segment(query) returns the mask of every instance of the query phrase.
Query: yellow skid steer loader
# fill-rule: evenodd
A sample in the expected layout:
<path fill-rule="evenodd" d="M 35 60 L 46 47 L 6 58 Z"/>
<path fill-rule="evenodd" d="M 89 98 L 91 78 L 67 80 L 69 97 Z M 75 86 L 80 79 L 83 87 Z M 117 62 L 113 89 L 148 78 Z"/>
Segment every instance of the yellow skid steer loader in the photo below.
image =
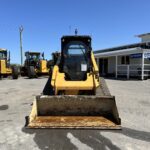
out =
<path fill-rule="evenodd" d="M 74 128 L 109 129 L 121 129 L 121 120 L 119 117 L 118 111 L 116 106 L 115 97 L 111 96 L 103 78 L 99 78 L 99 73 L 97 65 L 92 51 L 91 44 L 91 36 L 63 36 L 61 39 L 61 51 L 60 55 L 55 55 L 59 57 L 57 57 L 57 61 L 54 61 L 53 67 L 50 72 L 50 76 L 47 82 L 43 91 L 43 95 L 36 96 L 32 108 L 31 114 L 27 118 L 27 122 L 26 124 L 28 128 Z"/>

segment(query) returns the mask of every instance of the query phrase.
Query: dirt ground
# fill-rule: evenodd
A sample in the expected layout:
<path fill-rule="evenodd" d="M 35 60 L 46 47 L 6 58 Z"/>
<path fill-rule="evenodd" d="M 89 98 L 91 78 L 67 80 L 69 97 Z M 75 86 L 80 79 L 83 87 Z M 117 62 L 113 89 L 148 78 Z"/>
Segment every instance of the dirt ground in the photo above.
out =
<path fill-rule="evenodd" d="M 47 80 L 47 77 L 42 77 L 38 79 L 19 78 L 18 80 L 5 79 L 7 80 L 0 80 L 0 150 L 54 150 L 68 150 L 72 149 L 89 150 L 120 150 L 145 150 L 149 149 L 150 145 L 150 80 L 141 81 L 135 80 L 136 81 L 130 80 L 123 80 L 105 79 L 111 92 L 111 94 L 116 96 L 116 101 L 121 119 L 122 119 L 122 130 L 118 131 L 114 131 L 110 130 L 109 131 L 99 130 L 90 130 L 50 129 L 24 129 L 25 121 L 25 116 L 29 115 L 31 108 L 31 104 L 33 101 L 33 97 L 40 94 Z"/>

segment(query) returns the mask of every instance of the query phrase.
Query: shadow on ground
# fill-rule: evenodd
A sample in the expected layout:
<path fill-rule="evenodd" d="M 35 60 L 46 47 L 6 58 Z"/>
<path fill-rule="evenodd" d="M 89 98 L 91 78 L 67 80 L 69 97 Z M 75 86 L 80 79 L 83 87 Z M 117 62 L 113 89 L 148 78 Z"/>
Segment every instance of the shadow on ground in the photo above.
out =
<path fill-rule="evenodd" d="M 140 131 L 137 130 L 124 127 L 123 126 L 122 130 L 116 132 L 122 134 L 128 137 L 139 140 L 147 142 L 150 142 L 150 132 Z M 114 132 L 116 131 L 111 131 Z M 106 132 L 108 132 L 107 130 Z"/>
<path fill-rule="evenodd" d="M 126 136 L 131 138 L 140 140 L 148 142 L 150 142 L 150 132 L 145 132 L 123 127 L 122 130 L 102 130 L 104 131 L 96 130 L 78 130 L 60 129 L 29 129 L 23 128 L 22 131 L 29 134 L 35 134 L 34 139 L 35 142 L 39 148 L 39 149 L 43 150 L 50 149 L 78 149 L 71 143 L 69 138 L 67 138 L 67 134 L 70 133 L 76 138 L 81 141 L 81 142 L 94 149 L 95 150 L 102 149 L 100 150 L 105 150 L 109 148 L 109 149 L 114 150 L 119 150 L 120 148 L 112 143 L 114 142 L 100 134 L 106 132 L 113 133 L 122 134 Z"/>
<path fill-rule="evenodd" d="M 63 150 L 70 149 L 78 149 L 71 143 L 69 138 L 67 138 L 67 134 L 70 133 L 76 138 L 88 146 L 94 149 L 95 150 L 100 150 L 98 149 L 105 150 L 107 149 L 106 146 L 110 148 L 112 150 L 121 150 L 116 145 L 112 145 L 114 144 L 107 138 L 101 135 L 98 130 L 78 130 L 60 129 L 27 129 L 23 128 L 22 131 L 26 133 L 33 134 L 33 133 L 35 134 L 34 139 L 35 142 L 39 148 L 39 149 L 43 150 L 50 149 L 65 149 Z"/>
<path fill-rule="evenodd" d="M 22 78 L 26 79 L 30 79 L 28 80 L 37 79 L 46 79 L 44 78 L 48 79 L 50 77 L 46 75 L 45 76 L 41 76 L 33 78 L 25 77 Z"/>
<path fill-rule="evenodd" d="M 47 129 L 29 129 L 23 128 L 22 131 L 29 134 L 35 134 L 34 139 L 33 139 L 37 145 L 39 149 L 43 150 L 56 149 L 65 149 L 63 150 L 70 149 L 76 149 L 76 147 L 70 143 L 70 140 L 66 137 L 67 131 L 68 130 L 63 130 Z"/>
<path fill-rule="evenodd" d="M 0 105 L 0 111 L 5 110 L 6 110 L 10 107 L 7 105 Z"/>

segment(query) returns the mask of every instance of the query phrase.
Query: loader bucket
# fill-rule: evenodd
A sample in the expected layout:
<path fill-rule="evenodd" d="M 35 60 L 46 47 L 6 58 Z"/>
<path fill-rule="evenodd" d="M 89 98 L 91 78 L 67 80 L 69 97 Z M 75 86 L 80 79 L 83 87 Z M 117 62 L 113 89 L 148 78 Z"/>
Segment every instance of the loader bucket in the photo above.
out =
<path fill-rule="evenodd" d="M 26 123 L 27 128 L 78 128 L 99 129 L 121 129 L 121 121 L 119 117 L 115 101 L 115 97 L 111 96 L 102 96 L 104 97 L 98 96 L 36 96 L 33 104 L 31 113 L 27 120 L 27 125 Z"/>

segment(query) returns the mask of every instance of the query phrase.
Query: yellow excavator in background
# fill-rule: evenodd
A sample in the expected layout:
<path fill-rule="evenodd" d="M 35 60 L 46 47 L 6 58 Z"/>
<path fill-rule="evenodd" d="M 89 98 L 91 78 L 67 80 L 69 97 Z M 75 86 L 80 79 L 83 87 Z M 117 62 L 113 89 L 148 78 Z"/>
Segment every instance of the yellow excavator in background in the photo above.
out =
<path fill-rule="evenodd" d="M 9 55 L 8 57 L 7 50 L 5 49 L 0 49 L 0 79 L 4 78 L 5 77 L 12 76 L 12 79 L 18 79 L 19 71 L 18 72 L 18 67 L 14 65 L 10 65 L 10 53 L 9 51 Z"/>
<path fill-rule="evenodd" d="M 80 128 L 103 129 L 121 129 L 121 120 L 119 117 L 118 111 L 116 106 L 115 97 L 111 95 L 107 87 L 104 79 L 99 77 L 99 71 L 92 51 L 91 42 L 91 36 L 80 36 L 76 35 L 74 36 L 63 36 L 61 39 L 61 53 L 53 53 L 54 58 L 52 67 L 50 72 L 50 76 L 47 82 L 43 91 L 43 95 L 36 96 L 32 106 L 32 110 L 30 114 L 26 119 L 26 126 L 29 128 Z"/>

